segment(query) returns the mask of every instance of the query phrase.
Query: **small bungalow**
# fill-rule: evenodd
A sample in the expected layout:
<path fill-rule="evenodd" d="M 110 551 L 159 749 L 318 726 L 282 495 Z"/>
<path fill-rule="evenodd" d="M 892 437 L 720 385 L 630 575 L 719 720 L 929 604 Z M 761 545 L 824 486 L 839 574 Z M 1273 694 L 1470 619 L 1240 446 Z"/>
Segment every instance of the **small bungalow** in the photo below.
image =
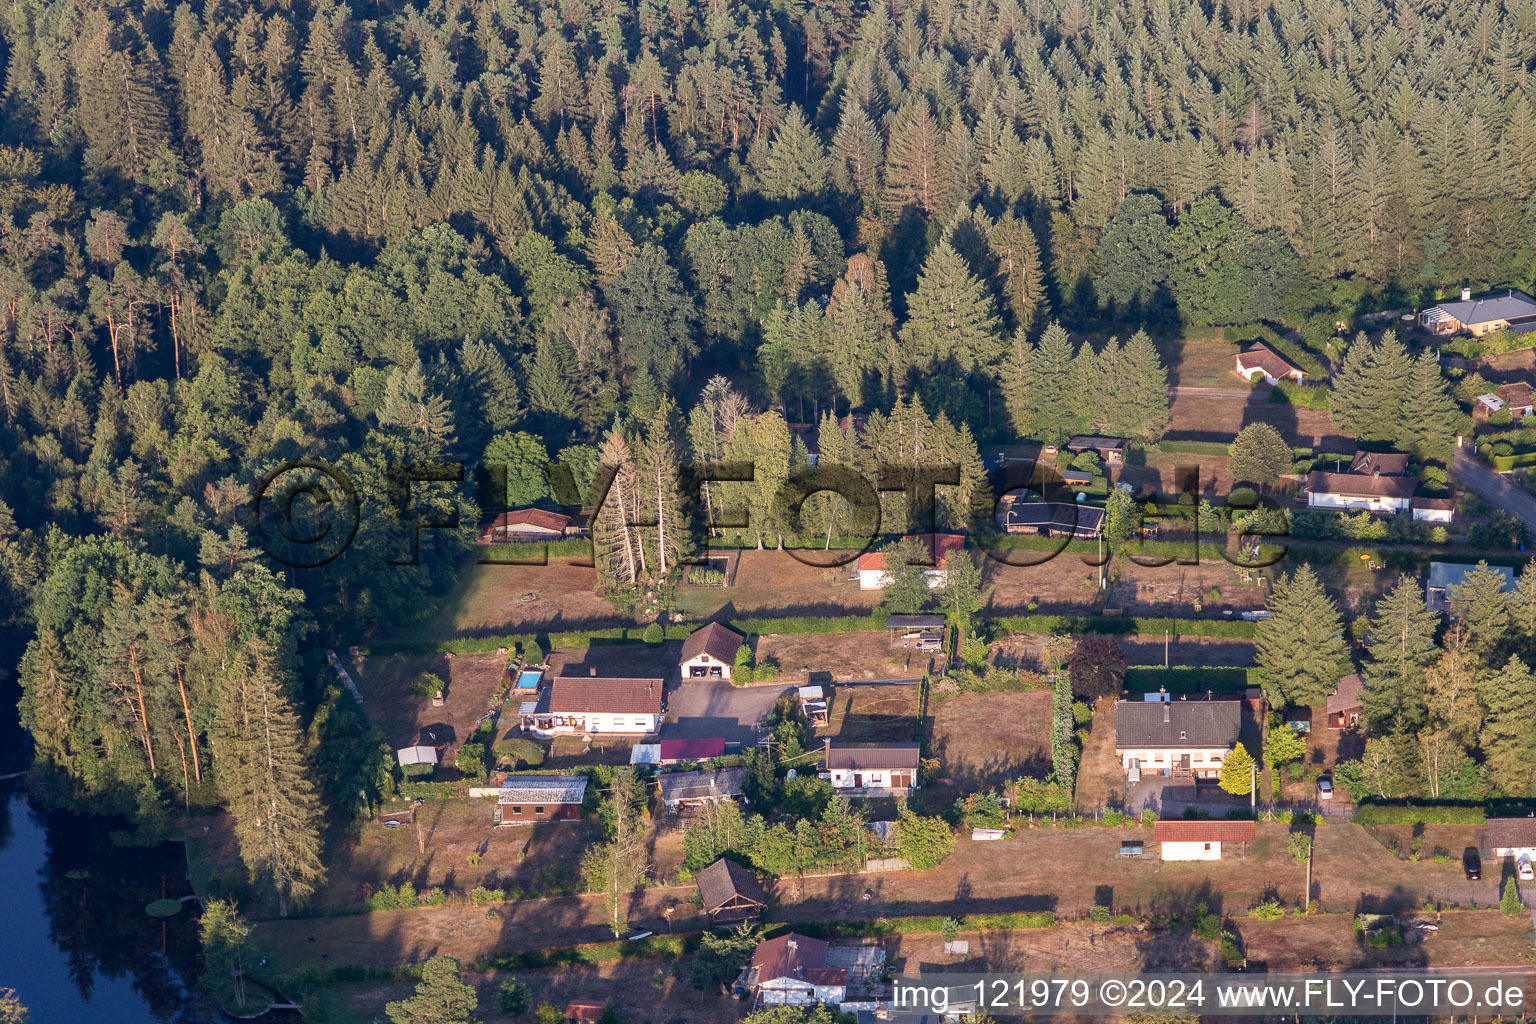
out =
<path fill-rule="evenodd" d="M 724 755 L 726 748 L 725 740 L 719 737 L 664 740 L 657 743 L 637 744 L 631 748 L 630 763 L 634 765 L 673 765 L 682 763 L 703 761 Z"/>
<path fill-rule="evenodd" d="M 942 586 L 945 578 L 944 565 L 949 555 L 965 547 L 966 539 L 963 535 L 947 534 L 933 534 L 909 539 L 918 539 L 928 547 L 934 565 L 924 571 L 931 589 Z M 885 551 L 871 551 L 859 556 L 855 564 L 855 577 L 859 580 L 860 590 L 879 590 L 886 586 L 887 557 Z"/>
<path fill-rule="evenodd" d="M 1222 859 L 1222 845 L 1241 843 L 1243 852 L 1256 837 L 1256 826 L 1252 820 L 1208 821 L 1160 820 L 1153 825 L 1153 840 L 1161 845 L 1161 856 L 1164 861 L 1214 861 Z"/>
<path fill-rule="evenodd" d="M 1352 473 L 1333 473 L 1315 470 L 1307 475 L 1305 487 L 1308 507 L 1335 510 L 1365 510 L 1382 513 L 1395 514 L 1410 508 L 1417 481 L 1413 477 Z"/>
<path fill-rule="evenodd" d="M 544 821 L 566 821 L 579 820 L 588 782 L 585 776 L 532 775 L 507 777 L 501 786 L 493 818 L 494 825 L 499 826 Z"/>
<path fill-rule="evenodd" d="M 1285 379 L 1297 384 L 1303 384 L 1309 374 L 1261 340 L 1235 355 L 1235 372 L 1252 383 L 1261 377 L 1272 386 Z"/>
<path fill-rule="evenodd" d="M 680 668 L 682 679 L 712 678 L 730 680 L 737 652 L 745 640 L 742 636 L 720 623 L 712 622 L 690 634 L 684 642 L 680 657 Z"/>
<path fill-rule="evenodd" d="M 1215 779 L 1219 777 L 1221 766 L 1237 742 L 1241 718 L 1241 702 L 1236 700 L 1172 701 L 1165 692 L 1159 701 L 1117 701 L 1115 705 L 1116 755 L 1126 773 L 1157 775 L 1175 778 Z"/>
<path fill-rule="evenodd" d="M 827 739 L 825 747 L 825 761 L 834 794 L 851 797 L 905 796 L 916 787 L 921 748 L 917 742 L 877 743 L 842 743 Z"/>
<path fill-rule="evenodd" d="M 841 1004 L 846 993 L 847 975 L 846 969 L 826 967 L 828 942 L 791 932 L 758 944 L 742 981 L 742 987 L 753 994 L 760 1005 L 786 1005 Z"/>
<path fill-rule="evenodd" d="M 743 767 L 661 774 L 657 779 L 661 799 L 667 813 L 688 812 L 707 805 L 742 800 L 747 769 Z"/>
<path fill-rule="evenodd" d="M 1504 294 L 1490 293 L 1474 297 L 1469 288 L 1462 288 L 1459 301 L 1446 301 L 1422 311 L 1418 316 L 1419 326 L 1435 335 L 1444 336 L 1464 332 L 1478 337 L 1499 329 L 1507 329 L 1516 333 L 1526 333 L 1536 329 L 1536 300 L 1518 290 L 1507 289 Z"/>
<path fill-rule="evenodd" d="M 512 543 L 557 540 L 582 532 L 579 527 L 573 526 L 573 515 L 542 508 L 523 508 L 500 513 L 481 532 L 478 543 L 485 544 Z"/>
<path fill-rule="evenodd" d="M 398 764 L 403 768 L 419 765 L 436 766 L 439 762 L 438 751 L 434 746 L 418 745 L 398 749 L 396 754 Z"/>
<path fill-rule="evenodd" d="M 1105 517 L 1105 509 L 1069 502 L 1012 502 L 999 512 L 1000 522 L 1006 533 L 1084 539 L 1092 539 L 1102 533 Z"/>
<path fill-rule="evenodd" d="M 1463 584 L 1467 576 L 1478 568 L 1477 564 L 1431 562 L 1426 591 L 1426 606 L 1430 611 L 1442 613 L 1448 611 L 1449 589 Z M 1488 566 L 1493 571 L 1505 576 L 1504 592 L 1510 592 L 1516 588 L 1515 570 L 1501 566 Z"/>
<path fill-rule="evenodd" d="M 593 735 L 643 735 L 656 733 L 662 709 L 665 680 L 657 678 L 597 677 L 594 670 L 591 676 L 562 676 L 554 678 L 536 701 L 524 702 L 519 709 L 521 728 L 545 736 L 574 733 Z"/>
<path fill-rule="evenodd" d="M 756 875 L 744 866 L 732 860 L 721 858 L 702 869 L 694 876 L 704 909 L 715 927 L 757 924 L 766 905 L 766 895 Z"/>
<path fill-rule="evenodd" d="M 1327 697 L 1325 706 L 1328 728 L 1333 729 L 1346 729 L 1358 727 L 1361 715 L 1361 696 L 1363 685 L 1361 676 L 1357 673 L 1352 673 L 1339 678 L 1335 691 Z"/>
<path fill-rule="evenodd" d="M 1438 498 L 1415 495 L 1411 500 L 1410 505 L 1413 520 L 1441 524 L 1447 524 L 1453 522 L 1457 501 L 1452 497 Z"/>
<path fill-rule="evenodd" d="M 1510 858 L 1519 863 L 1536 863 L 1536 817 L 1488 818 L 1481 846 L 1492 857 L 1497 859 Z"/>
<path fill-rule="evenodd" d="M 564 1011 L 564 1018 L 567 1024 L 594 1024 L 601 1020 L 606 1008 L 606 1003 L 591 1001 L 572 1001 L 567 1004 Z"/>
<path fill-rule="evenodd" d="M 1078 435 L 1069 439 L 1066 445 L 1067 449 L 1075 454 L 1080 454 L 1086 451 L 1092 451 L 1111 464 L 1121 463 L 1129 445 L 1128 439 L 1124 438 L 1089 435 Z"/>

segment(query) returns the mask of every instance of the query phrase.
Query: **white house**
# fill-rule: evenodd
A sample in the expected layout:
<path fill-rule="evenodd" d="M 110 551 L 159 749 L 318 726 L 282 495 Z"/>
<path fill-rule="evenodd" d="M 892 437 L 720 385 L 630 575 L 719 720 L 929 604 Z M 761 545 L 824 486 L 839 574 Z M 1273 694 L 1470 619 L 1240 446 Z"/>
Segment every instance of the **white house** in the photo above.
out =
<path fill-rule="evenodd" d="M 962 535 L 936 534 L 917 538 L 927 545 L 932 554 L 933 566 L 924 571 L 930 588 L 938 588 L 944 584 L 944 563 L 952 552 L 965 548 L 965 539 Z M 862 590 L 880 590 L 887 585 L 887 559 L 885 551 L 874 551 L 861 554 L 855 562 L 856 577 Z"/>
<path fill-rule="evenodd" d="M 1206 821 L 1159 820 L 1153 825 L 1153 840 L 1161 846 L 1161 856 L 1164 861 L 1216 861 L 1222 859 L 1222 843 L 1232 844 L 1241 843 L 1245 852 L 1247 843 L 1254 841 L 1257 832 L 1253 820 Z"/>
<path fill-rule="evenodd" d="M 720 623 L 710 623 L 691 634 L 684 642 L 680 657 L 680 670 L 682 678 L 717 678 L 727 680 L 731 679 L 736 653 L 743 643 L 742 636 Z"/>
<path fill-rule="evenodd" d="M 757 944 L 741 985 L 754 994 L 762 1005 L 811 1005 L 817 1003 L 836 1005 L 843 1001 L 847 987 L 847 969 L 826 967 L 828 943 L 793 932 Z"/>
<path fill-rule="evenodd" d="M 1149 702 L 1119 701 L 1115 704 L 1116 755 L 1128 775 L 1134 768 L 1142 775 L 1155 775 L 1173 778 L 1218 778 L 1222 764 L 1236 743 L 1240 730 L 1241 702 L 1234 700 L 1173 700 L 1165 693 L 1162 700 Z"/>
<path fill-rule="evenodd" d="M 1274 349 L 1262 342 L 1255 342 L 1251 347 L 1235 355 L 1235 372 L 1251 382 L 1261 377 L 1268 383 L 1272 385 L 1284 379 L 1299 384 L 1303 383 L 1308 374 Z"/>
<path fill-rule="evenodd" d="M 1394 514 L 1410 509 L 1417 480 L 1412 477 L 1314 471 L 1308 475 L 1306 483 L 1307 505 L 1311 508 L 1346 510 L 1364 509 L 1374 512 Z"/>
<path fill-rule="evenodd" d="M 826 769 L 835 794 L 852 797 L 903 796 L 916 787 L 920 756 L 918 743 L 835 743 L 829 739 L 826 743 Z"/>
<path fill-rule="evenodd" d="M 1454 498 L 1436 498 L 1416 496 L 1411 499 L 1412 520 L 1443 524 L 1451 523 L 1454 518 L 1456 502 Z"/>
<path fill-rule="evenodd" d="M 518 710 L 523 730 L 546 736 L 574 733 L 589 734 L 645 735 L 657 732 L 661 715 L 665 681 L 658 678 L 599 677 L 590 676 L 561 676 L 553 679 L 538 701 L 524 702 Z"/>
<path fill-rule="evenodd" d="M 1495 859 L 1510 858 L 1517 863 L 1536 863 L 1536 818 L 1525 817 L 1521 818 L 1488 818 L 1482 846 Z"/>

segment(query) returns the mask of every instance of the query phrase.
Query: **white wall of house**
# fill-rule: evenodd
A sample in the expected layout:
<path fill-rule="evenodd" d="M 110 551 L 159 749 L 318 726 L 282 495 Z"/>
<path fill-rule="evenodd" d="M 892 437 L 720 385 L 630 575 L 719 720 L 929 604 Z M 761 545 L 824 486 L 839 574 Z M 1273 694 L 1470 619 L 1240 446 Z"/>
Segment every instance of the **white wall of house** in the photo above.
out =
<path fill-rule="evenodd" d="M 716 678 L 731 679 L 733 664 L 722 662 L 705 653 L 701 653 L 695 657 L 681 664 L 681 674 L 683 679 L 694 678 L 694 669 L 702 669 L 698 677 L 707 678 Z"/>
<path fill-rule="evenodd" d="M 881 590 L 887 585 L 886 570 L 882 569 L 859 569 L 857 573 L 861 590 Z M 928 586 L 932 589 L 936 589 L 942 586 L 944 581 L 944 574 L 942 570 L 935 568 L 926 571 Z"/>
<path fill-rule="evenodd" d="M 658 729 L 658 716 L 651 714 L 605 714 L 558 713 L 546 715 L 528 716 L 524 718 L 525 728 L 531 728 L 528 723 L 539 719 L 548 718 L 560 720 L 548 731 L 532 727 L 532 731 L 548 735 L 570 733 L 591 733 L 637 735 L 655 734 Z"/>
<path fill-rule="evenodd" d="M 1454 509 L 1424 509 L 1412 509 L 1412 520 L 1439 523 L 1452 523 L 1454 514 Z"/>
<path fill-rule="evenodd" d="M 1514 858 L 1517 862 L 1522 860 L 1536 863 L 1536 847 L 1496 847 L 1493 851 L 1494 858 L 1502 858 L 1509 857 Z"/>
<path fill-rule="evenodd" d="M 1409 508 L 1411 504 L 1411 497 L 1398 498 L 1394 497 L 1345 495 L 1329 492 L 1308 492 L 1308 506 L 1312 508 L 1343 510 L 1354 510 L 1363 509 L 1394 514 Z"/>
<path fill-rule="evenodd" d="M 777 978 L 759 985 L 762 1003 L 769 1005 L 811 1005 L 817 1003 L 841 1004 L 846 990 L 845 986 L 817 986 L 802 979 L 788 978 Z"/>
<path fill-rule="evenodd" d="M 1268 383 L 1273 385 L 1279 382 L 1272 376 L 1261 367 L 1257 366 L 1245 366 L 1239 358 L 1237 362 L 1237 372 L 1251 382 L 1260 376 Z"/>
<path fill-rule="evenodd" d="M 1215 861 L 1221 859 L 1221 844 L 1218 840 L 1210 842 L 1161 842 L 1161 856 L 1164 861 Z"/>
<path fill-rule="evenodd" d="M 1127 771 L 1134 766 L 1139 767 L 1144 777 L 1157 775 L 1169 770 L 1184 755 L 1189 755 L 1191 771 L 1197 774 L 1205 772 L 1217 773 L 1231 748 L 1213 748 L 1117 749 L 1117 754 L 1120 758 L 1123 770 Z"/>
<path fill-rule="evenodd" d="M 856 772 L 846 769 L 833 769 L 830 773 L 830 780 L 834 789 L 855 789 L 855 773 L 860 777 L 862 787 L 879 789 L 892 788 L 892 772 L 901 772 L 905 780 L 899 788 L 915 788 L 915 769 L 862 769 Z"/>

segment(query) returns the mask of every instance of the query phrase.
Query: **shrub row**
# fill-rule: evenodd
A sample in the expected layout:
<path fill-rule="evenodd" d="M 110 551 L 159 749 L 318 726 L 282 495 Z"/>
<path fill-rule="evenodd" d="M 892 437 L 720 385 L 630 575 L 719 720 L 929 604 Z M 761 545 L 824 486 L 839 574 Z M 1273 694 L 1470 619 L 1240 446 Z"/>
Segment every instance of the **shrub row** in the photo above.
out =
<path fill-rule="evenodd" d="M 767 938 L 791 931 L 817 938 L 874 938 L 894 934 L 926 934 L 939 932 L 945 919 L 942 915 L 886 918 L 859 921 L 807 922 L 782 923 L 770 926 L 766 931 Z M 962 930 L 1013 930 L 1050 928 L 1056 924 L 1055 913 L 1050 911 L 964 915 L 961 919 Z"/>
<path fill-rule="evenodd" d="M 1369 802 L 1360 804 L 1355 819 L 1359 824 L 1483 824 L 1486 820 L 1486 812 L 1483 807 L 1466 805 L 1402 804 L 1382 804 Z"/>
<path fill-rule="evenodd" d="M 1536 451 L 1518 454 L 1506 455 L 1494 455 L 1489 457 L 1494 469 L 1501 472 L 1509 471 L 1519 466 L 1536 464 Z"/>
<path fill-rule="evenodd" d="M 629 959 L 676 958 L 688 951 L 689 936 L 652 936 L 638 941 L 620 941 L 502 954 L 479 962 L 465 969 L 472 972 L 528 970 L 583 964 L 600 964 Z"/>
<path fill-rule="evenodd" d="M 1291 405 L 1317 409 L 1328 409 L 1329 390 L 1324 386 L 1299 385 L 1289 381 L 1279 381 L 1269 396 L 1270 401 L 1287 403 Z"/>
<path fill-rule="evenodd" d="M 1158 444 L 1159 450 L 1166 454 L 1193 454 L 1219 456 L 1225 456 L 1230 454 L 1230 445 L 1225 443 L 1190 441 L 1172 441 L 1164 440 Z"/>
<path fill-rule="evenodd" d="M 1131 692 L 1152 692 L 1161 687 L 1172 693 L 1199 693 L 1207 691 L 1226 693 L 1242 691 L 1248 686 L 1261 686 L 1261 676 L 1258 668 L 1182 666 L 1132 666 L 1127 668 L 1124 687 Z"/>
<path fill-rule="evenodd" d="M 1022 633 L 1097 633 L 1153 635 L 1167 631 L 1174 636 L 1195 636 L 1229 638 L 1251 638 L 1257 635 L 1257 623 L 1239 619 L 1201 619 L 1153 617 L 1106 617 L 1070 616 L 1037 614 L 1033 615 L 1002 617 L 992 620 L 994 627 Z"/>

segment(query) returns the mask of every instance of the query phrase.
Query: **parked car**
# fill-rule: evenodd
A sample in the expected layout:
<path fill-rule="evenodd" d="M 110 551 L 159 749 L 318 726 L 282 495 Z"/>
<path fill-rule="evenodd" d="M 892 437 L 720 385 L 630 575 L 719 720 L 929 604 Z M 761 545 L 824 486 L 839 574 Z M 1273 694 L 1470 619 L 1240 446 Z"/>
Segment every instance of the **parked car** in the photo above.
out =
<path fill-rule="evenodd" d="M 1536 872 L 1533 872 L 1532 863 L 1528 860 L 1522 859 L 1517 862 L 1517 872 L 1520 879 L 1526 881 L 1530 881 L 1536 878 Z"/>
<path fill-rule="evenodd" d="M 1318 795 L 1320 800 L 1331 800 L 1333 797 L 1333 787 L 1330 779 L 1322 778 L 1317 781 Z"/>
<path fill-rule="evenodd" d="M 1466 847 L 1463 856 L 1463 864 L 1465 875 L 1468 880 L 1481 880 L 1481 864 L 1479 852 L 1475 847 Z"/>

